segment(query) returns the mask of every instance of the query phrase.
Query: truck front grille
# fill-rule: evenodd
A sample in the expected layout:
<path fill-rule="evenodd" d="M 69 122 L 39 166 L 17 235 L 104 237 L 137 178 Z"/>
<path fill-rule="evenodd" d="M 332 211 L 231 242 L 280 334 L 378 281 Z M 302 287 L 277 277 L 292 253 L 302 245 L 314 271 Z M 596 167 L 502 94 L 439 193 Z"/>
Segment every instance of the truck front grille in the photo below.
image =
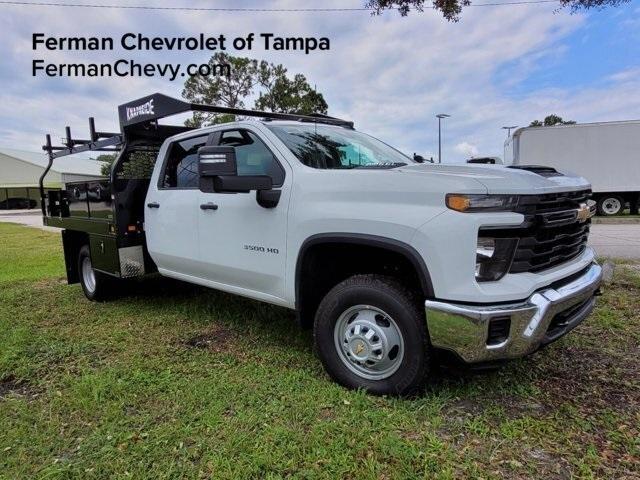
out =
<path fill-rule="evenodd" d="M 519 241 L 509 273 L 536 272 L 561 264 L 574 258 L 583 252 L 586 247 L 589 230 L 589 223 L 580 224 L 575 222 L 570 225 L 548 228 L 542 228 L 532 231 L 531 235 L 525 234 L 520 237 Z"/>
<path fill-rule="evenodd" d="M 518 227 L 498 230 L 488 229 L 483 229 L 480 236 L 506 237 L 519 239 L 509 273 L 538 272 L 548 269 L 569 261 L 582 253 L 586 249 L 591 220 L 581 223 L 577 220 L 577 208 L 591 197 L 591 190 L 582 191 L 540 195 L 527 195 L 521 197 L 517 211 L 525 216 L 523 223 Z"/>
<path fill-rule="evenodd" d="M 547 216 L 556 213 L 575 209 L 582 203 L 586 203 L 591 197 L 591 190 L 580 190 L 582 191 L 567 192 L 539 195 L 525 195 L 521 197 L 516 212 L 525 214 L 526 218 L 525 221 L 535 219 L 531 216 L 538 215 Z"/>

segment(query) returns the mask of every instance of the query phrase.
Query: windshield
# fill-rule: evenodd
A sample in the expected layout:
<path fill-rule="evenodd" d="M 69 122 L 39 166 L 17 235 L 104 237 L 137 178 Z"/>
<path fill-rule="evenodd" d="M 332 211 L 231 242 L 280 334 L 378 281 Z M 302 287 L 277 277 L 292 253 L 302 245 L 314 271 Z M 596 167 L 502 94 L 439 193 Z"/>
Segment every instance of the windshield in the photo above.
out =
<path fill-rule="evenodd" d="M 267 125 L 268 128 L 276 134 L 302 163 L 310 167 L 320 169 L 386 168 L 392 168 L 413 163 L 408 157 L 382 142 L 368 135 L 352 130 L 340 127 L 312 124 L 307 125 Z"/>

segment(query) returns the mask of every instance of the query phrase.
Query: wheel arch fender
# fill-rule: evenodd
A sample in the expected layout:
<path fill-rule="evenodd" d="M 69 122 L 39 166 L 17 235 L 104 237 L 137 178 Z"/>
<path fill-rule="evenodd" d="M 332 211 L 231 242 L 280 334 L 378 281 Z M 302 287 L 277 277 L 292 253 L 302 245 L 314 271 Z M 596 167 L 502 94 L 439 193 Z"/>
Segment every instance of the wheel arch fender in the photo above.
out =
<path fill-rule="evenodd" d="M 417 274 L 420 284 L 420 289 L 425 298 L 433 298 L 434 290 L 429 271 L 423 258 L 414 247 L 402 241 L 391 238 L 369 234 L 333 232 L 313 235 L 304 240 L 298 252 L 295 269 L 295 306 L 298 311 L 301 305 L 301 290 L 303 269 L 307 253 L 314 247 L 325 244 L 344 245 L 359 245 L 381 249 L 403 256 L 410 264 Z"/>

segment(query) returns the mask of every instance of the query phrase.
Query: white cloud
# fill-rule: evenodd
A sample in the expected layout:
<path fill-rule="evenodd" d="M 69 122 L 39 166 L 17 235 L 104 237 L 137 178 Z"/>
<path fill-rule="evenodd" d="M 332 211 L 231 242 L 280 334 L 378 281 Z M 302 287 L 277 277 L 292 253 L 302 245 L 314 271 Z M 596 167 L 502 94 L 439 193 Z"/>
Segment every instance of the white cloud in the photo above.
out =
<path fill-rule="evenodd" d="M 479 151 L 478 146 L 474 145 L 467 142 L 462 142 L 455 145 L 454 150 L 467 158 L 474 157 L 478 155 Z"/>
<path fill-rule="evenodd" d="M 623 83 L 627 83 L 635 81 L 640 75 L 640 67 L 633 67 L 628 69 L 614 73 L 608 77 L 608 80 L 615 82 Z"/>

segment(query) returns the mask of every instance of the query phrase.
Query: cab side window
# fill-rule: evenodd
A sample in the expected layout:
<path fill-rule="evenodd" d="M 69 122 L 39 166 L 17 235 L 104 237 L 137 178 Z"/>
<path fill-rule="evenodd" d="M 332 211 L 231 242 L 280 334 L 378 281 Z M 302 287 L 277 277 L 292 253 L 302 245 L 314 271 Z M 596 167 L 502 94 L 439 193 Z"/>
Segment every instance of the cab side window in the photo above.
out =
<path fill-rule="evenodd" d="M 204 135 L 174 142 L 169 146 L 167 158 L 165 162 L 160 188 L 197 188 L 199 185 L 198 160 L 197 152 L 199 148 L 206 145 L 207 141 L 208 135 Z"/>
<path fill-rule="evenodd" d="M 281 186 L 284 180 L 285 173 L 282 167 L 268 148 L 255 134 L 247 130 L 241 129 L 222 131 L 218 145 L 231 146 L 235 147 L 238 175 L 267 175 L 271 177 L 274 186 Z"/>

